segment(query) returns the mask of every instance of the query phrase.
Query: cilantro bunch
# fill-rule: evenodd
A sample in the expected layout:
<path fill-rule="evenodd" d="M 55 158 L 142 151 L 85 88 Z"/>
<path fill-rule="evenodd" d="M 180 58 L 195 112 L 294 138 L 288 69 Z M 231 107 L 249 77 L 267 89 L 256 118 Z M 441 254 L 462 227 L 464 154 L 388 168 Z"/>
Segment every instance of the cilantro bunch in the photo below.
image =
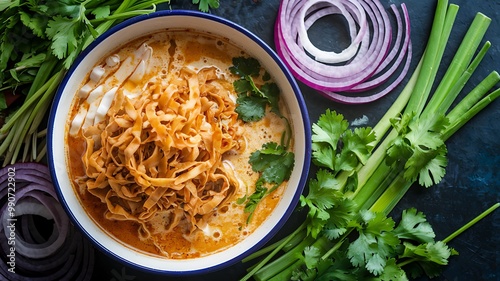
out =
<path fill-rule="evenodd" d="M 258 204 L 264 197 L 272 192 L 290 178 L 295 162 L 294 153 L 290 151 L 291 133 L 291 129 L 289 121 L 281 114 L 279 107 L 279 98 L 280 90 L 276 83 L 272 82 L 269 73 L 263 71 L 259 61 L 251 57 L 235 57 L 232 61 L 233 65 L 229 69 L 231 73 L 240 77 L 232 83 L 238 96 L 236 101 L 237 106 L 235 111 L 238 113 L 238 118 L 246 122 L 253 122 L 261 120 L 266 114 L 269 111 L 282 118 L 286 124 L 286 129 L 282 134 L 281 143 L 271 142 L 263 144 L 261 149 L 251 153 L 249 161 L 253 171 L 260 174 L 259 178 L 256 183 L 255 190 L 252 194 L 239 199 L 237 203 L 245 204 L 245 210 L 249 215 L 247 221 L 249 221 Z"/>
<path fill-rule="evenodd" d="M 81 51 L 87 47 L 98 36 L 120 21 L 134 16 L 154 12 L 157 4 L 170 1 L 152 0 L 127 0 L 123 1 L 109 0 L 102 1 L 90 0 L 81 1 L 73 0 L 59 0 L 53 1 L 28 0 L 24 1 L 0 1 L 0 124 L 4 123 L 0 130 L 0 154 L 3 158 L 3 165 L 20 161 L 40 161 L 44 155 L 45 149 L 44 142 L 45 130 L 42 126 L 46 112 L 52 101 L 53 95 L 64 74 Z M 7 102 L 13 99 L 17 101 L 14 103 Z"/>
<path fill-rule="evenodd" d="M 397 99 L 374 128 L 351 128 L 342 115 L 328 110 L 313 124 L 312 149 L 313 162 L 318 168 L 316 177 L 309 180 L 309 191 L 300 198 L 301 207 L 307 211 L 306 219 L 293 233 L 249 257 L 245 261 L 268 254 L 262 261 L 256 264 L 242 280 L 247 280 L 252 277 L 258 280 L 407 280 L 424 274 L 430 277 L 438 275 L 441 269 L 457 251 L 445 245 L 452 239 L 498 208 L 499 202 L 441 241 L 434 241 L 435 235 L 424 214 L 413 208 L 404 211 L 398 224 L 388 216 L 398 202 L 415 183 L 428 187 L 440 182 L 444 175 L 447 162 L 446 140 L 500 95 L 500 89 L 493 89 L 500 80 L 498 72 L 494 70 L 461 100 L 455 100 L 484 57 L 491 44 L 487 42 L 479 46 L 491 20 L 479 12 L 472 22 L 442 80 L 434 86 L 435 80 L 452 28 L 459 7 L 444 0 L 438 0 L 435 17 L 426 51 L 410 80 Z"/>

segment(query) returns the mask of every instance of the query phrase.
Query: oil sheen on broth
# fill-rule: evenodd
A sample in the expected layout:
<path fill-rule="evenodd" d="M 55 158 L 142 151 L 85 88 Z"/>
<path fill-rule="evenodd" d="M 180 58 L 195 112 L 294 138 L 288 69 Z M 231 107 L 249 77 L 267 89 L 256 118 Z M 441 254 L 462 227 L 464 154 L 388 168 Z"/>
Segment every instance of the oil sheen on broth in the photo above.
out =
<path fill-rule="evenodd" d="M 228 71 L 234 56 L 247 56 L 243 51 L 221 38 L 184 30 L 166 30 L 133 41 L 103 59 L 86 78 L 72 105 L 66 136 L 68 165 L 74 187 L 84 208 L 101 228 L 123 243 L 140 251 L 175 259 L 180 259 L 204 256 L 220 251 L 242 240 L 256 229 L 274 209 L 286 187 L 286 182 L 260 203 L 248 224 L 243 205 L 236 203 L 237 199 L 254 192 L 258 174 L 254 173 L 248 161 L 250 154 L 261 147 L 263 143 L 273 141 L 279 143 L 285 125 L 281 118 L 270 112 L 260 121 L 245 124 L 234 113 L 236 98 L 232 83 L 237 78 Z M 281 113 L 288 117 L 286 106 L 281 105 Z M 165 131 L 167 126 L 171 132 L 169 136 Z"/>

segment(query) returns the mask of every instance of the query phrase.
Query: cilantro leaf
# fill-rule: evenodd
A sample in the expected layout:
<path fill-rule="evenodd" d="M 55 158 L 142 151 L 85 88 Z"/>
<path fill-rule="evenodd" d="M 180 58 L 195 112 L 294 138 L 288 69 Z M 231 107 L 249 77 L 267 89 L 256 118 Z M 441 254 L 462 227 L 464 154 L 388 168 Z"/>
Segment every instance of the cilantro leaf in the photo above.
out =
<path fill-rule="evenodd" d="M 41 38 L 45 37 L 44 31 L 46 27 L 47 23 L 47 18 L 40 15 L 39 14 L 31 15 L 25 12 L 21 11 L 19 14 L 20 14 L 20 18 L 23 24 L 31 29 L 33 33 L 37 36 Z"/>
<path fill-rule="evenodd" d="M 316 173 L 316 179 L 311 179 L 309 182 L 309 193 L 305 196 L 300 196 L 300 202 L 302 207 L 307 206 L 309 208 L 307 216 L 309 221 L 308 228 L 308 232 L 312 237 L 316 238 L 330 219 L 331 214 L 327 210 L 332 208 L 340 202 L 342 201 L 343 193 L 339 191 L 340 187 L 337 180 L 333 174 L 326 170 L 322 169 Z M 332 237 L 336 236 L 335 232 L 339 232 L 343 225 L 333 225 L 329 225 L 329 236 Z"/>
<path fill-rule="evenodd" d="M 347 231 L 347 226 L 352 219 L 354 218 L 355 214 L 355 205 L 353 201 L 346 198 L 342 198 L 337 201 L 334 207 L 327 210 L 330 219 L 326 223 L 324 226 L 323 232 L 326 237 L 331 240 L 337 239 Z"/>
<path fill-rule="evenodd" d="M 400 258 L 408 258 L 416 261 L 405 266 L 406 271 L 410 273 L 411 277 L 415 278 L 425 274 L 431 278 L 439 275 L 443 266 L 448 264 L 448 259 L 453 255 L 459 254 L 454 249 L 449 247 L 442 241 L 437 242 L 431 242 L 418 245 L 414 245 L 408 242 L 404 242 L 404 251 Z"/>
<path fill-rule="evenodd" d="M 272 82 L 268 82 L 264 83 L 259 87 L 254 80 L 261 72 L 261 65 L 257 59 L 250 57 L 236 57 L 232 59 L 233 64 L 229 69 L 231 73 L 240 76 L 240 79 L 234 81 L 233 86 L 238 95 L 236 112 L 238 113 L 239 118 L 246 122 L 257 121 L 261 119 L 265 114 L 267 106 L 270 106 L 272 112 L 281 117 L 283 117 L 280 112 L 279 105 L 279 98 L 280 90 L 277 84 Z M 270 79 L 270 75 L 265 71 L 262 77 L 262 81 L 267 81 Z"/>
<path fill-rule="evenodd" d="M 387 260 L 386 264 L 382 273 L 382 274 L 379 275 L 377 280 L 385 280 L 390 281 L 394 280 L 403 281 L 407 281 L 409 280 L 404 270 L 396 264 L 396 259 L 392 258 L 388 260 Z"/>
<path fill-rule="evenodd" d="M 235 91 L 239 94 L 244 94 L 246 95 L 247 93 L 252 91 L 253 89 L 252 83 L 249 80 L 245 79 L 238 79 L 240 80 L 236 80 L 233 84 Z"/>
<path fill-rule="evenodd" d="M 287 151 L 287 148 L 274 142 L 271 142 L 263 144 L 262 149 L 254 152 L 250 155 L 249 162 L 252 166 L 252 170 L 261 174 L 258 180 L 257 180 L 255 192 L 246 199 L 238 200 L 241 203 L 246 201 L 245 211 L 250 214 L 247 220 L 250 220 L 251 216 L 257 205 L 266 195 L 272 192 L 282 184 L 282 183 L 290 178 L 293 169 L 295 157 L 293 152 Z M 270 188 L 266 187 L 266 184 L 271 186 Z"/>
<path fill-rule="evenodd" d="M 325 113 L 321 115 L 316 123 L 312 125 L 312 129 L 313 133 L 312 140 L 315 143 L 328 143 L 331 147 L 336 148 L 340 139 L 342 135 L 347 129 L 349 125 L 342 115 L 328 109 L 327 109 Z"/>
<path fill-rule="evenodd" d="M 284 181 L 289 179 L 294 163 L 294 153 L 286 151 L 286 148 L 273 142 L 263 144 L 261 151 L 260 149 L 252 153 L 249 160 L 253 170 L 260 173 L 263 180 L 269 183 L 281 184 Z"/>
<path fill-rule="evenodd" d="M 321 115 L 317 122 L 312 127 L 313 134 L 312 137 L 312 154 L 314 163 L 321 167 L 326 167 L 337 172 L 340 171 L 352 171 L 357 167 L 359 163 L 365 163 L 373 149 L 376 138 L 375 134 L 371 128 L 357 128 L 353 130 L 349 130 L 349 124 L 342 115 L 328 109 Z"/>
<path fill-rule="evenodd" d="M 192 0 L 193 5 L 194 4 L 198 4 L 199 6 L 199 10 L 203 12 L 208 12 L 209 10 L 209 8 L 211 8 L 215 9 L 219 7 L 219 0 Z"/>
<path fill-rule="evenodd" d="M 239 94 L 236 102 L 238 105 L 234 111 L 238 113 L 238 117 L 245 122 L 250 122 L 257 121 L 261 119 L 265 116 L 265 112 L 267 104 L 267 100 L 259 97 L 249 96 L 245 94 Z"/>
<path fill-rule="evenodd" d="M 404 177 L 407 179 L 414 180 L 418 177 L 420 185 L 427 187 L 440 182 L 445 175 L 445 171 L 448 161 L 446 156 L 447 152 L 446 146 L 444 145 L 434 150 L 428 151 L 423 151 L 417 148 L 411 157 L 410 157 L 405 165 L 405 169 Z"/>
<path fill-rule="evenodd" d="M 232 64 L 234 65 L 229 68 L 229 69 L 232 73 L 241 77 L 250 76 L 257 76 L 259 75 L 261 66 L 258 60 L 254 58 L 250 57 L 236 57 L 232 59 Z"/>
<path fill-rule="evenodd" d="M 365 210 L 360 212 L 360 221 L 356 228 L 359 234 L 358 238 L 349 245 L 347 254 L 352 264 L 358 267 L 364 267 L 370 272 L 375 275 L 380 275 L 383 271 L 389 258 L 393 256 L 396 251 L 396 246 L 399 245 L 400 241 L 392 231 L 395 225 L 394 221 L 390 218 L 385 217 L 382 213 L 375 213 Z"/>
<path fill-rule="evenodd" d="M 422 212 L 418 212 L 415 208 L 411 208 L 403 211 L 402 214 L 401 220 L 398 226 L 394 229 L 394 233 L 401 239 L 408 239 L 416 241 L 420 243 L 427 242 L 431 242 L 435 239 L 435 234 L 431 226 L 427 221 L 425 216 Z"/>
<path fill-rule="evenodd" d="M 362 128 L 355 128 L 354 131 L 347 131 L 346 137 L 344 140 L 345 149 L 347 149 L 353 152 L 362 164 L 365 164 L 374 147 L 376 139 L 375 133 L 372 129 L 368 127 Z"/>
<path fill-rule="evenodd" d="M 447 118 L 443 116 L 435 116 L 427 118 L 417 118 L 412 114 L 406 114 L 399 118 L 395 118 L 391 120 L 393 127 L 398 131 L 399 135 L 393 141 L 387 151 L 386 163 L 394 168 L 404 167 L 404 178 L 410 181 L 416 181 L 418 177 L 419 184 L 428 187 L 441 181 L 444 176 L 447 163 L 446 155 L 447 151 L 444 141 L 441 136 L 441 132 L 445 129 L 449 122 Z"/>
<path fill-rule="evenodd" d="M 276 114 L 276 115 L 281 116 L 281 114 L 279 108 L 279 98 L 280 90 L 277 84 L 275 83 L 265 83 L 265 84 L 261 86 L 260 91 L 266 99 L 269 104 L 271 107 L 271 111 Z"/>
<path fill-rule="evenodd" d="M 110 7 L 111 6 L 107 5 L 105 6 L 101 6 L 96 8 L 91 11 L 92 15 L 94 15 L 96 19 L 106 18 L 107 17 L 111 14 Z"/>
<path fill-rule="evenodd" d="M 427 149 L 436 149 L 445 144 L 441 137 L 440 132 L 443 131 L 448 124 L 448 119 L 443 116 L 438 117 L 440 118 L 416 118 L 411 121 L 408 125 L 410 132 L 406 133 L 406 138 L 412 143 L 414 147 L 419 147 Z"/>
<path fill-rule="evenodd" d="M 406 242 L 404 244 L 405 248 L 404 252 L 401 257 L 408 258 L 412 258 L 416 259 L 420 261 L 431 261 L 434 263 L 441 265 L 445 265 L 448 263 L 448 259 L 454 252 L 445 243 L 441 241 L 432 242 L 421 244 L 416 246 L 410 243 Z"/>
<path fill-rule="evenodd" d="M 313 246 L 307 246 L 304 250 L 304 258 L 305 256 L 304 262 L 305 260 L 306 267 L 310 269 L 316 267 L 321 256 L 321 252 L 317 247 Z"/>

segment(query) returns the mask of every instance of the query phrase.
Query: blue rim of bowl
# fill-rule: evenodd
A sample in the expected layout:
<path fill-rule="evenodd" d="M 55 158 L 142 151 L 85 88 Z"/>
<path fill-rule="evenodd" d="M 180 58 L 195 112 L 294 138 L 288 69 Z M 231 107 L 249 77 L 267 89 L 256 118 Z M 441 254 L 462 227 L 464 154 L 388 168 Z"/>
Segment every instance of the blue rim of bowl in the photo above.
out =
<path fill-rule="evenodd" d="M 47 143 L 47 152 L 48 164 L 53 183 L 58 197 L 61 204 L 73 223 L 91 242 L 96 247 L 102 252 L 126 265 L 136 269 L 150 273 L 180 276 L 204 274 L 220 270 L 235 264 L 245 257 L 249 255 L 263 246 L 283 227 L 293 212 L 304 189 L 310 167 L 311 155 L 307 152 L 311 151 L 311 130 L 310 121 L 307 109 L 299 87 L 291 73 L 273 49 L 261 39 L 245 28 L 229 20 L 216 15 L 204 13 L 192 10 L 162 10 L 145 15 L 137 16 L 124 21 L 111 28 L 97 38 L 85 49 L 81 53 L 75 60 L 61 82 L 57 90 L 49 113 Z M 198 17 L 224 24 L 242 33 L 255 42 L 270 55 L 280 68 L 286 77 L 292 88 L 302 113 L 305 138 L 305 147 L 304 164 L 301 177 L 296 192 L 290 205 L 287 209 L 283 216 L 270 232 L 252 247 L 239 255 L 223 263 L 207 268 L 190 271 L 180 271 L 160 270 L 139 265 L 115 254 L 102 245 L 89 234 L 74 216 L 63 195 L 57 179 L 54 164 L 52 140 L 54 119 L 62 93 L 71 75 L 77 67 L 93 49 L 109 36 L 130 25 L 149 19 L 166 16 L 185 16 Z"/>

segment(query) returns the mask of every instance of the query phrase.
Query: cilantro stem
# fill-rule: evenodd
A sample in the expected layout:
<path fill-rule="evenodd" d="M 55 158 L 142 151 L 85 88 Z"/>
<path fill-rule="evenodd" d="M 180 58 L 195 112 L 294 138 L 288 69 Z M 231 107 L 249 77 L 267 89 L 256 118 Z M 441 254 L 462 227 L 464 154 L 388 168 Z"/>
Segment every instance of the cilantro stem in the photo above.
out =
<path fill-rule="evenodd" d="M 473 117 L 478 113 L 484 108 L 500 96 L 500 89 L 497 89 L 482 99 L 473 106 L 467 111 L 459 118 L 455 119 L 455 121 L 448 126 L 443 134 L 443 139 L 447 139 L 450 137 Z"/>
<path fill-rule="evenodd" d="M 258 275 L 262 275 L 267 272 L 265 270 L 261 271 L 258 271 L 262 268 L 288 243 L 292 240 L 293 237 L 305 229 L 306 225 L 306 223 L 302 223 L 297 229 L 284 239 L 282 243 L 273 250 L 270 255 L 267 256 L 260 262 L 246 275 L 241 279 L 239 280 L 243 281 L 248 280 L 252 277 L 257 277 Z M 264 280 L 268 280 L 266 279 L 261 279 Z M 259 272 L 258 274 L 256 273 Z"/>
<path fill-rule="evenodd" d="M 497 71 L 493 71 L 485 78 L 466 96 L 449 112 L 447 116 L 449 120 L 450 124 L 444 134 L 445 135 L 444 139 L 446 139 L 450 136 L 462 125 L 466 122 L 472 117 L 466 117 L 470 114 L 477 111 L 477 109 L 473 110 L 474 106 L 480 102 L 482 97 L 492 88 L 500 81 L 500 76 Z M 480 108 L 482 108 L 488 104 L 499 95 L 493 92 L 489 96 L 490 98 L 483 101 L 480 103 L 486 103 Z"/>
<path fill-rule="evenodd" d="M 303 241 L 306 236 L 306 232 L 304 231 L 299 231 L 301 232 L 293 233 L 270 245 L 253 253 L 247 257 L 242 260 L 242 262 L 247 262 L 259 257 L 270 252 L 280 246 L 281 246 L 284 251 L 286 252 L 297 245 L 302 241 Z"/>
<path fill-rule="evenodd" d="M 374 212 L 380 212 L 388 215 L 397 204 L 403 197 L 409 189 L 412 186 L 413 182 L 407 181 L 404 177 L 403 172 L 400 172 L 392 181 L 385 191 L 383 192 L 371 206 L 369 209 Z"/>
<path fill-rule="evenodd" d="M 497 203 L 492 206 L 480 214 L 451 234 L 442 240 L 442 242 L 447 243 L 448 243 L 467 230 L 483 219 L 494 211 L 498 208 L 500 207 L 500 203 Z M 398 266 L 401 267 L 405 266 L 413 262 L 415 262 L 419 260 L 415 258 L 412 258 L 399 263 L 398 262 Z"/>
<path fill-rule="evenodd" d="M 452 98 L 457 95 L 459 91 L 454 95 L 450 95 L 449 93 L 468 67 L 471 74 L 477 66 L 488 49 L 488 44 L 485 45 L 482 50 L 471 65 L 469 65 L 491 21 L 492 20 L 481 14 L 477 14 L 467 31 L 445 74 L 421 115 L 421 117 L 426 117 L 431 114 L 435 114 L 439 110 L 441 105 L 446 98 Z M 457 6 L 451 5 L 450 8 L 457 7 L 455 10 L 459 10 Z M 447 107 L 443 109 L 446 111 Z"/>
<path fill-rule="evenodd" d="M 42 86 L 31 95 L 27 97 L 23 104 L 9 119 L 0 129 L 0 133 L 6 133 L 13 127 L 17 120 L 19 118 L 26 113 L 26 111 L 30 109 L 33 104 L 38 101 L 38 100 L 47 90 L 55 79 L 56 79 L 57 75 L 54 75 Z M 0 148 L 0 156 L 3 152 Z"/>
<path fill-rule="evenodd" d="M 114 20 L 119 20 L 130 17 L 137 16 L 153 12 L 157 9 L 154 7 L 150 10 L 137 10 L 129 11 L 117 14 L 117 13 L 114 14 L 106 17 L 89 20 L 91 24 L 96 24 L 107 21 Z"/>
<path fill-rule="evenodd" d="M 385 189 L 394 178 L 396 173 L 391 168 L 391 167 L 382 162 L 377 168 L 363 187 L 358 189 L 360 191 L 353 196 L 353 200 L 356 204 L 360 210 L 363 209 L 368 209 L 374 202 L 385 190 Z"/>
<path fill-rule="evenodd" d="M 423 57 L 423 64 L 422 69 L 425 70 L 420 72 L 418 79 L 413 89 L 413 93 L 406 107 L 406 112 L 415 112 L 419 115 L 423 109 L 429 95 L 445 50 L 446 44 L 450 35 L 458 10 L 458 6 L 452 4 L 448 6 L 448 0 L 438 0 L 434 20 L 432 26 L 427 48 Z"/>
<path fill-rule="evenodd" d="M 450 242 L 452 240 L 465 231 L 474 225 L 500 207 L 500 203 L 497 203 L 492 206 L 473 219 L 463 226 L 454 232 L 444 239 L 442 241 L 446 243 Z"/>
<path fill-rule="evenodd" d="M 490 47 L 492 43 L 486 42 L 480 52 L 464 73 L 460 77 L 447 95 L 443 95 L 444 97 L 437 110 L 437 112 L 442 112 L 444 113 L 448 111 L 452 104 L 468 81 L 477 67 L 484 57 L 487 51 Z M 430 113 L 433 110 L 429 110 L 428 111 L 426 107 L 426 111 Z M 493 87 L 494 85 L 490 86 Z"/>

